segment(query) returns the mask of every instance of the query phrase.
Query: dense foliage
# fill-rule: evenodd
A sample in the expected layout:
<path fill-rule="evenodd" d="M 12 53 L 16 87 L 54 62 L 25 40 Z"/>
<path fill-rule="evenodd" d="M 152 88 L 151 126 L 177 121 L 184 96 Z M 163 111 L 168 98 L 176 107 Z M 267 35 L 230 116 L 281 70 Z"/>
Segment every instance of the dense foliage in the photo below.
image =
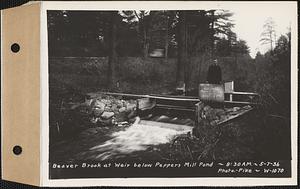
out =
<path fill-rule="evenodd" d="M 143 56 L 147 57 L 149 53 L 155 49 L 164 49 L 167 56 L 174 57 L 177 53 L 180 34 L 180 15 L 184 14 L 185 20 L 183 24 L 185 28 L 186 38 L 189 54 L 195 56 L 217 47 L 213 46 L 220 40 L 229 40 L 231 44 L 236 42 L 235 34 L 231 30 L 234 25 L 230 19 L 232 13 L 221 10 L 198 11 L 119 11 L 116 16 L 115 22 L 117 26 L 116 40 L 117 44 L 116 48 L 118 56 Z M 109 40 L 111 19 L 110 18 L 114 11 L 48 11 L 49 51 L 51 56 L 60 56 L 64 57 L 69 56 L 84 56 L 88 57 L 92 56 L 99 57 L 108 56 L 109 52 Z"/>

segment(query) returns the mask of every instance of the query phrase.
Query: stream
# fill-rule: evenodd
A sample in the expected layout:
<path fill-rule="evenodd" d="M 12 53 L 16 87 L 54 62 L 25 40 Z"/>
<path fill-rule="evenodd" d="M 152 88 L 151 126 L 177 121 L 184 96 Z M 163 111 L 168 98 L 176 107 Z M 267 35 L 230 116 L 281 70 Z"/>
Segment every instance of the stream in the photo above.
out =
<path fill-rule="evenodd" d="M 168 128 L 157 127 L 155 126 L 144 125 L 136 123 L 129 127 L 124 130 L 119 131 L 115 132 L 110 135 L 111 139 L 89 148 L 88 150 L 81 153 L 76 156 L 82 160 L 94 160 L 99 161 L 113 159 L 124 158 L 133 153 L 147 150 L 149 147 L 167 143 L 171 142 L 173 138 L 181 134 L 184 134 L 190 131 L 186 130 L 182 130 L 180 131 Z"/>

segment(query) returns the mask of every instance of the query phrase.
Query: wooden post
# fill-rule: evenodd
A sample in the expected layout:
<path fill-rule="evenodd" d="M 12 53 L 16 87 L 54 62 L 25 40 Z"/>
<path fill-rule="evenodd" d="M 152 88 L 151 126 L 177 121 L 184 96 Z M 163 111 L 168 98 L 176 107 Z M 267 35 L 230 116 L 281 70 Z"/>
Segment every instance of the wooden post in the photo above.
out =
<path fill-rule="evenodd" d="M 232 91 L 231 92 L 235 91 L 234 90 L 234 81 L 231 81 L 231 89 Z M 230 94 L 230 100 L 232 103 L 233 99 L 233 94 Z"/>
<path fill-rule="evenodd" d="M 199 102 L 194 106 L 196 106 L 195 111 L 195 127 L 199 127 L 200 126 L 199 124 L 202 118 L 202 111 L 204 107 L 204 103 L 202 103 L 201 101 Z"/>
<path fill-rule="evenodd" d="M 180 83 L 185 83 L 186 77 L 185 78 L 185 73 L 187 66 L 187 53 L 186 36 L 187 32 L 186 31 L 186 11 L 182 10 L 183 11 L 179 11 L 179 28 L 178 47 L 178 55 L 177 66 L 176 83 L 178 87 L 182 84 Z"/>

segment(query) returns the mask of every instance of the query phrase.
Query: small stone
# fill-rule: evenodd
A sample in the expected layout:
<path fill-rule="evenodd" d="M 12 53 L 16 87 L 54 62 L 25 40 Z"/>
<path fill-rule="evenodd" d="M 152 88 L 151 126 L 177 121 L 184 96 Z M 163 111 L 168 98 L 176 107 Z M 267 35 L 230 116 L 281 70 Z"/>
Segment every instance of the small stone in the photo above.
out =
<path fill-rule="evenodd" d="M 109 119 L 101 120 L 100 122 L 101 126 L 108 127 L 106 126 L 110 127 L 115 125 L 116 123 L 115 119 L 113 118 Z"/>
<path fill-rule="evenodd" d="M 93 117 L 90 121 L 94 124 L 96 124 L 99 120 L 99 118 L 97 118 Z"/>
<path fill-rule="evenodd" d="M 126 105 L 126 109 L 130 111 L 135 109 L 136 108 L 136 104 L 131 103 L 127 103 Z"/>
<path fill-rule="evenodd" d="M 167 116 L 163 115 L 159 116 L 161 117 L 157 117 L 159 118 L 156 120 L 154 121 L 167 121 L 171 119 Z"/>
<path fill-rule="evenodd" d="M 98 117 L 104 112 L 105 108 L 105 104 L 98 100 L 93 100 L 91 103 L 92 113 L 93 111 L 94 116 L 97 116 Z"/>
<path fill-rule="evenodd" d="M 93 112 L 94 116 L 98 117 L 102 115 L 101 114 L 105 111 L 103 110 L 98 108 L 94 108 L 96 109 L 93 109 Z"/>
<path fill-rule="evenodd" d="M 126 111 L 126 109 L 127 108 L 123 107 L 119 109 L 120 114 L 121 113 Z"/>
<path fill-rule="evenodd" d="M 104 113 L 100 116 L 104 119 L 108 119 L 112 118 L 115 114 L 114 112 L 102 112 Z"/>
<path fill-rule="evenodd" d="M 119 109 L 116 104 L 113 104 L 111 110 L 114 112 L 118 112 L 119 110 Z"/>
<path fill-rule="evenodd" d="M 229 117 L 226 115 L 221 115 L 220 117 L 220 121 L 223 121 L 227 119 Z"/>
<path fill-rule="evenodd" d="M 111 100 L 105 99 L 101 99 L 101 102 L 105 104 L 106 106 L 111 107 L 112 104 Z"/>
<path fill-rule="evenodd" d="M 226 114 L 226 112 L 222 109 L 216 109 L 215 111 L 217 116 L 221 116 Z"/>
<path fill-rule="evenodd" d="M 116 103 L 118 108 L 122 108 L 123 107 L 123 103 L 122 100 L 118 100 Z"/>
<path fill-rule="evenodd" d="M 126 112 L 121 112 L 123 113 L 119 113 L 115 115 L 116 121 L 118 122 L 122 122 L 126 120 L 127 119 L 126 115 L 127 116 Z"/>
<path fill-rule="evenodd" d="M 107 105 L 104 109 L 105 112 L 111 112 L 113 110 L 109 107 Z"/>
<path fill-rule="evenodd" d="M 137 113 L 136 115 L 136 111 L 132 111 L 127 115 L 128 119 L 130 119 L 136 117 Z"/>
<path fill-rule="evenodd" d="M 128 120 L 130 124 L 131 123 L 134 123 L 137 119 L 137 117 L 134 117 Z"/>
<path fill-rule="evenodd" d="M 218 123 L 218 121 L 216 120 L 212 121 L 210 123 L 211 126 L 216 126 Z"/>
<path fill-rule="evenodd" d="M 124 127 L 129 125 L 130 124 L 126 121 L 122 122 L 120 122 L 116 125 L 119 127 Z"/>
<path fill-rule="evenodd" d="M 93 100 L 91 103 L 91 107 L 94 108 L 104 109 L 105 105 L 104 103 L 98 100 Z"/>
<path fill-rule="evenodd" d="M 206 105 L 203 109 L 205 112 L 210 110 L 211 108 L 211 107 L 207 105 L 207 107 Z"/>
<path fill-rule="evenodd" d="M 253 108 L 249 105 L 245 106 L 243 108 L 247 110 Z"/>
<path fill-rule="evenodd" d="M 233 106 L 232 111 L 237 111 L 241 109 L 240 107 L 234 107 Z"/>

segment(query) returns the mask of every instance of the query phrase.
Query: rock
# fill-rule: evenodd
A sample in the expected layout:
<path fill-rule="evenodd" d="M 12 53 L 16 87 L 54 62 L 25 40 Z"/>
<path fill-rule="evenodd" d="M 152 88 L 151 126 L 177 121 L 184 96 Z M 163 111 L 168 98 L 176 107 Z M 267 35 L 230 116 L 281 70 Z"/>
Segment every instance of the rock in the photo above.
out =
<path fill-rule="evenodd" d="M 118 108 L 122 108 L 124 105 L 123 106 L 123 101 L 122 100 L 118 100 L 116 103 L 116 104 Z"/>
<path fill-rule="evenodd" d="M 98 117 L 101 116 L 102 112 L 103 113 L 105 109 L 105 104 L 98 100 L 93 100 L 91 103 L 91 108 L 94 115 L 94 116 Z"/>
<path fill-rule="evenodd" d="M 232 108 L 224 108 L 225 112 L 227 113 L 232 112 Z"/>
<path fill-rule="evenodd" d="M 90 121 L 94 124 L 96 124 L 99 120 L 99 118 L 97 118 L 93 117 Z"/>
<path fill-rule="evenodd" d="M 113 104 L 111 110 L 114 112 L 118 112 L 119 110 L 119 109 L 116 104 Z"/>
<path fill-rule="evenodd" d="M 249 105 L 245 106 L 243 108 L 247 110 L 253 108 Z"/>
<path fill-rule="evenodd" d="M 135 104 L 131 103 L 127 103 L 126 105 L 126 109 L 129 111 L 131 111 L 135 109 L 136 108 L 136 104 L 134 103 Z"/>
<path fill-rule="evenodd" d="M 213 110 L 213 109 L 208 110 L 210 111 L 205 112 L 205 117 L 210 120 L 214 120 L 216 117 L 216 115 L 214 111 Z"/>
<path fill-rule="evenodd" d="M 171 122 L 177 122 L 179 120 L 176 116 L 175 118 L 171 119 Z"/>
<path fill-rule="evenodd" d="M 105 112 L 111 112 L 113 110 L 108 106 L 107 105 L 104 109 Z"/>
<path fill-rule="evenodd" d="M 126 112 L 122 112 L 115 115 L 115 117 L 117 122 L 122 122 L 127 120 L 127 116 Z"/>
<path fill-rule="evenodd" d="M 101 120 L 98 122 L 102 125 L 100 126 L 106 126 L 104 127 L 109 126 L 113 126 L 117 123 L 116 122 L 114 118 L 110 118 L 110 119 Z"/>
<path fill-rule="evenodd" d="M 118 127 L 122 127 L 129 126 L 129 123 L 126 121 L 122 122 L 117 123 L 117 125 Z"/>
<path fill-rule="evenodd" d="M 128 119 L 130 119 L 136 117 L 137 114 L 136 111 L 132 111 L 127 115 Z"/>
<path fill-rule="evenodd" d="M 100 117 L 104 111 L 104 110 L 98 108 L 94 108 L 93 111 L 93 115 L 96 117 Z"/>
<path fill-rule="evenodd" d="M 234 107 L 233 106 L 232 111 L 237 111 L 241 109 L 240 107 Z"/>
<path fill-rule="evenodd" d="M 194 121 L 190 119 L 186 119 L 183 121 L 183 125 L 187 125 L 192 126 L 194 123 Z"/>
<path fill-rule="evenodd" d="M 97 108 L 104 109 L 105 105 L 105 103 L 101 102 L 101 101 L 96 99 L 95 101 L 95 99 L 93 100 L 92 101 L 90 106 L 93 108 Z"/>
<path fill-rule="evenodd" d="M 219 116 L 219 117 L 226 114 L 226 112 L 222 109 L 216 109 L 215 111 L 217 116 Z"/>
<path fill-rule="evenodd" d="M 126 108 L 125 107 L 121 107 L 119 110 L 120 114 L 121 113 L 126 111 Z"/>
<path fill-rule="evenodd" d="M 204 107 L 203 110 L 204 111 L 206 112 L 212 109 L 211 107 L 207 105 L 207 106 Z"/>
<path fill-rule="evenodd" d="M 229 117 L 226 115 L 221 115 L 219 119 L 219 121 L 223 121 L 227 119 Z"/>
<path fill-rule="evenodd" d="M 168 116 L 162 115 L 155 120 L 156 121 L 163 121 L 161 122 L 165 121 L 169 121 L 170 119 Z"/>
<path fill-rule="evenodd" d="M 218 120 L 214 120 L 210 122 L 210 125 L 215 126 L 217 125 L 219 121 Z"/>
<path fill-rule="evenodd" d="M 107 99 L 101 99 L 101 102 L 105 104 L 106 106 L 111 107 L 112 105 L 112 104 L 111 100 Z"/>
<path fill-rule="evenodd" d="M 104 119 L 108 119 L 112 118 L 115 114 L 114 112 L 102 112 L 104 113 L 100 116 Z"/>
<path fill-rule="evenodd" d="M 135 123 L 135 122 L 137 119 L 137 117 L 134 117 L 130 119 L 127 121 L 130 123 Z"/>

